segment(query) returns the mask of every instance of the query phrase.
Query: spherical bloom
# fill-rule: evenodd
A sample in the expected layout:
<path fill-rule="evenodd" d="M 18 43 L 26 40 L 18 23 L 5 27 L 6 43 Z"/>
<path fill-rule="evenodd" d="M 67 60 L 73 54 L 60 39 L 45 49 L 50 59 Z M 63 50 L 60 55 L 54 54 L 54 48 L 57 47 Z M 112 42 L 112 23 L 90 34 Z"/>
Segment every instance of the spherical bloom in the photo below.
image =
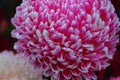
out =
<path fill-rule="evenodd" d="M 22 55 L 16 54 L 18 55 L 14 55 L 12 51 L 4 51 L 0 53 L 0 80 L 40 80 L 41 76 L 41 75 L 40 71 L 36 70 L 38 69 L 34 70 L 33 66 L 30 65 L 28 61 L 29 60 L 27 60 L 22 57 L 20 56 Z"/>
<path fill-rule="evenodd" d="M 111 60 L 116 50 L 116 45 L 118 42 L 118 37 L 116 34 L 119 30 L 118 26 L 120 24 L 116 14 L 113 6 L 109 0 L 23 0 L 22 4 L 18 7 L 17 7 L 15 16 L 12 20 L 12 22 L 16 27 L 17 28 L 12 31 L 12 36 L 18 39 L 14 46 L 18 53 L 20 53 L 29 58 L 30 62 L 37 68 L 40 68 L 43 73 L 47 78 L 47 76 L 51 76 L 52 80 L 70 80 L 68 79 L 76 80 L 80 80 L 82 77 L 86 80 L 93 79 L 97 79 L 96 75 L 95 75 L 94 71 L 100 70 L 109 66 L 108 62 L 110 58 Z"/>
<path fill-rule="evenodd" d="M 116 77 L 118 78 L 111 77 L 110 80 L 120 80 L 120 77 Z"/>

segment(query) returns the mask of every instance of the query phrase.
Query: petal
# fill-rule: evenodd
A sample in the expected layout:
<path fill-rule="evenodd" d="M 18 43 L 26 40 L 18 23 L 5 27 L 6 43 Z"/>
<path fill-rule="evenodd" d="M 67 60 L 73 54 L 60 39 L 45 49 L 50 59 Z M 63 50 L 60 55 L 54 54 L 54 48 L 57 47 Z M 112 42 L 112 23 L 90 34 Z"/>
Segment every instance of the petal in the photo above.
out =
<path fill-rule="evenodd" d="M 52 64 L 51 67 L 52 71 L 56 73 L 59 72 L 57 66 L 57 64 Z"/>
<path fill-rule="evenodd" d="M 83 79 L 79 76 L 74 76 L 73 75 L 72 80 L 81 80 Z"/>
<path fill-rule="evenodd" d="M 84 69 L 89 69 L 91 65 L 91 62 L 89 61 L 85 61 L 81 63 L 81 68 Z"/>
<path fill-rule="evenodd" d="M 62 72 L 62 73 L 66 80 L 67 79 L 71 79 L 71 73 L 69 69 L 67 69 Z"/>
<path fill-rule="evenodd" d="M 71 70 L 71 73 L 75 76 L 80 76 L 81 72 L 81 70 L 80 72 L 77 68 L 73 70 Z"/>
<path fill-rule="evenodd" d="M 57 67 L 59 71 L 60 71 L 64 70 L 65 66 L 60 63 L 57 63 Z"/>
<path fill-rule="evenodd" d="M 59 76 L 59 80 L 66 80 L 62 73 L 60 73 Z"/>
<path fill-rule="evenodd" d="M 49 69 L 48 65 L 44 64 L 42 64 L 41 68 L 43 71 L 47 71 Z"/>
<path fill-rule="evenodd" d="M 52 76 L 52 70 L 50 69 L 44 72 L 44 76 L 49 77 L 51 74 Z"/>

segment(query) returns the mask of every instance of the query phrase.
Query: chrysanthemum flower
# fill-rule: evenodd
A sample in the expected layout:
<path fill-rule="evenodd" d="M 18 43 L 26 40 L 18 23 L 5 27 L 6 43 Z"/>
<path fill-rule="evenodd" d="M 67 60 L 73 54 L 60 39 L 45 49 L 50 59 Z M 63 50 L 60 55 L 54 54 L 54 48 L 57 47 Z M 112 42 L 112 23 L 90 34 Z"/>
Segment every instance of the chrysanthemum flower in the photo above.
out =
<path fill-rule="evenodd" d="M 12 51 L 4 51 L 0 53 L 0 80 L 40 80 L 41 76 L 40 70 L 39 72 L 37 69 L 35 70 L 32 65 L 29 64 L 28 60 L 25 59 L 18 54 L 16 55 L 14 55 Z"/>
<path fill-rule="evenodd" d="M 40 68 L 43 73 L 43 75 L 47 77 L 51 76 L 52 80 L 80 80 L 82 77 L 86 80 L 93 79 L 97 79 L 96 75 L 95 75 L 94 71 L 100 70 L 109 66 L 108 62 L 110 58 L 111 60 L 116 50 L 116 45 L 118 42 L 118 38 L 116 34 L 119 30 L 118 26 L 120 24 L 116 14 L 113 6 L 109 0 L 23 0 L 22 4 L 18 7 L 17 7 L 15 16 L 12 20 L 12 22 L 16 27 L 17 28 L 12 31 L 12 36 L 18 39 L 14 46 L 18 53 L 20 53 L 29 58 L 30 61 L 35 67 Z"/>

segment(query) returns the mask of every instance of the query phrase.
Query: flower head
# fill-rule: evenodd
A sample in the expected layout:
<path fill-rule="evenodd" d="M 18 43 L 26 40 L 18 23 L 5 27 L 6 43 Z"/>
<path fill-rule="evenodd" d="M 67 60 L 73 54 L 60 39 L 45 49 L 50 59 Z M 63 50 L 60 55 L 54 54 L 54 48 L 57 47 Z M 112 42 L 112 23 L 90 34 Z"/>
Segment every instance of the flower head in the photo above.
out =
<path fill-rule="evenodd" d="M 31 63 L 32 64 L 36 67 L 41 69 L 45 76 L 51 76 L 52 79 L 59 80 L 66 80 L 70 79 L 74 80 L 78 80 L 82 77 L 86 79 L 95 79 L 97 78 L 94 72 L 95 71 L 100 70 L 109 66 L 108 60 L 112 58 L 116 49 L 115 50 L 116 45 L 118 42 L 118 38 L 116 34 L 119 30 L 118 26 L 120 24 L 116 14 L 113 6 L 109 0 L 23 0 L 22 4 L 18 7 L 17 7 L 15 16 L 12 20 L 12 22 L 16 27 L 17 28 L 12 31 L 12 36 L 18 39 L 14 46 L 18 53 L 22 53 L 23 55 L 28 57 Z"/>
<path fill-rule="evenodd" d="M 4 51 L 0 53 L 0 80 L 39 80 L 41 78 L 41 74 L 40 71 L 36 70 L 34 70 L 33 66 L 30 65 L 28 61 L 29 60 L 24 59 L 21 55 L 17 54 L 18 55 L 14 55 L 12 51 Z"/>

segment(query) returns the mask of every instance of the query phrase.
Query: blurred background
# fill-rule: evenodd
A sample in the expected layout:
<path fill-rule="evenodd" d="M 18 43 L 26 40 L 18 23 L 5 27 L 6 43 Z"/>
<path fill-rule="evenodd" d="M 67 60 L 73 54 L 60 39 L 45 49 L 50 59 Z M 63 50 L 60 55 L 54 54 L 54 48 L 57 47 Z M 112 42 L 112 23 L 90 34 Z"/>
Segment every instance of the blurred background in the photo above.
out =
<path fill-rule="evenodd" d="M 13 50 L 14 52 L 13 46 L 14 44 L 17 40 L 11 37 L 11 30 L 15 28 L 14 27 L 11 23 L 11 18 L 14 16 L 16 7 L 23 1 L 21 0 L 0 0 L 0 52 L 4 50 Z M 110 77 L 116 77 L 120 76 L 120 42 L 117 47 L 117 50 L 115 56 L 114 54 L 114 59 L 109 62 L 111 62 L 111 66 L 110 66 L 106 69 L 99 72 L 96 72 L 97 76 L 98 74 L 99 80 L 109 80 Z M 117 14 L 120 20 L 120 0 L 111 0 L 111 1 L 113 4 L 115 8 Z M 117 34 L 120 35 L 120 33 Z"/>
<path fill-rule="evenodd" d="M 13 50 L 13 45 L 16 40 L 11 37 L 11 33 L 10 35 L 12 29 L 14 28 L 12 24 L 11 23 L 11 19 L 14 15 L 15 14 L 15 10 L 16 6 L 18 6 L 21 2 L 21 0 L 0 0 L 0 51 L 5 50 Z"/>

